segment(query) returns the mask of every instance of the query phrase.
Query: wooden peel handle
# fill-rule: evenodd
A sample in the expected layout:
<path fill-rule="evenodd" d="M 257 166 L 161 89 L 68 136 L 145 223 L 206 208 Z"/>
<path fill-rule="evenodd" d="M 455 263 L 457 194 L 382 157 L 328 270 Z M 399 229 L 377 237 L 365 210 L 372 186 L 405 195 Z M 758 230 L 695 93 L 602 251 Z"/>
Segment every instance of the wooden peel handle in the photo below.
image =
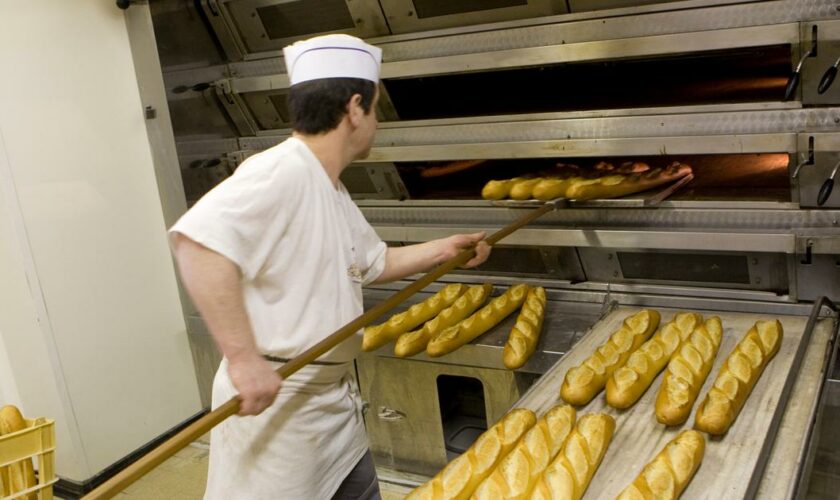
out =
<path fill-rule="evenodd" d="M 195 421 L 166 441 L 103 483 L 83 498 L 91 500 L 112 498 L 154 468 L 231 416 L 239 412 L 240 402 L 237 396 Z M 454 269 L 465 264 L 475 256 L 475 250 L 464 250 L 455 257 L 437 267 L 376 306 L 361 315 L 300 355 L 281 366 L 276 372 L 285 379 L 333 348 L 346 339 L 399 305 L 406 299 Z M 530 212 L 485 239 L 489 245 L 493 245 L 520 228 L 555 208 L 555 204 L 550 203 Z"/>

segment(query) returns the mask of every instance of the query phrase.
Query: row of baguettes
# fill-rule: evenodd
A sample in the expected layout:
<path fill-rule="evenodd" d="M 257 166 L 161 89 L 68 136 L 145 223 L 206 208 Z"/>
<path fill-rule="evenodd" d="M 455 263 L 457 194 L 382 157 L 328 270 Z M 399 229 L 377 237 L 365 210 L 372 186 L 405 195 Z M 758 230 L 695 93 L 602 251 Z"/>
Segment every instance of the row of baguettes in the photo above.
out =
<path fill-rule="evenodd" d="M 390 318 L 384 323 L 368 327 L 364 330 L 362 347 L 364 351 L 372 351 L 396 339 L 394 352 L 399 357 L 409 357 L 424 351 L 433 358 L 450 353 L 488 331 L 521 307 L 520 313 L 503 350 L 503 362 L 508 369 L 520 368 L 533 353 L 541 332 L 546 304 L 545 290 L 541 287 L 532 287 L 523 284 L 510 287 L 505 293 L 492 299 L 484 306 L 492 291 L 492 285 L 488 284 L 469 286 L 451 283 L 429 298 Z"/>
<path fill-rule="evenodd" d="M 714 362 L 723 334 L 721 319 L 715 316 L 704 321 L 697 313 L 679 313 L 653 335 L 660 321 L 659 313 L 652 310 L 643 310 L 626 318 L 619 329 L 581 364 L 568 370 L 560 390 L 561 397 L 568 403 L 579 406 L 587 404 L 606 386 L 606 400 L 609 405 L 621 409 L 628 408 L 638 401 L 662 369 L 667 367 L 655 404 L 655 414 L 659 422 L 668 425 L 681 425 L 687 419 Z M 728 356 L 695 416 L 695 428 L 716 435 L 725 434 L 735 420 L 765 367 L 780 348 L 783 332 L 781 322 L 775 320 L 756 322 Z"/>
<path fill-rule="evenodd" d="M 410 493 L 406 500 L 448 500 L 463 499 L 484 500 L 578 500 L 582 498 L 606 453 L 616 428 L 613 417 L 600 413 L 587 414 L 578 419 L 574 408 L 568 405 L 556 405 L 538 419 L 529 409 L 515 409 L 480 436 L 468 450 L 448 464 L 436 476 Z M 619 499 L 678 498 L 699 468 L 705 449 L 705 440 L 700 432 L 689 430 L 682 432 L 645 466 L 634 481 L 620 494 Z"/>
<path fill-rule="evenodd" d="M 575 175 L 570 176 L 522 177 L 500 180 L 491 180 L 482 188 L 482 198 L 490 200 L 499 200 L 503 199 L 526 200 L 530 199 L 549 200 L 560 198 L 583 200 L 616 198 L 649 190 L 677 180 L 691 173 L 691 167 L 677 161 L 667 167 L 632 173 L 612 173 L 594 178 Z"/>

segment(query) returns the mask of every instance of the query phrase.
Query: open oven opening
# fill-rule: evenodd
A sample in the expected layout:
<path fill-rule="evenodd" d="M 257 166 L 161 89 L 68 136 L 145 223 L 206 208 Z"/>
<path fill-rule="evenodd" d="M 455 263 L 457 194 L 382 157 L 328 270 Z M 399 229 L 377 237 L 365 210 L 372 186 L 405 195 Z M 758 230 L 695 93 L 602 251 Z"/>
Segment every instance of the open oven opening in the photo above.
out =
<path fill-rule="evenodd" d="M 395 165 L 411 199 L 480 199 L 482 188 L 489 180 L 519 177 L 550 177 L 569 165 L 573 165 L 586 175 L 597 175 L 605 163 L 617 168 L 630 163 L 642 163 L 653 169 L 667 166 L 676 161 L 691 166 L 694 179 L 672 194 L 668 199 L 675 201 L 750 201 L 791 202 L 790 176 L 788 172 L 790 157 L 784 153 L 766 153 L 761 154 L 693 155 L 639 157 L 490 160 L 475 162 L 405 162 Z M 458 171 L 459 164 L 469 167 Z"/>
<path fill-rule="evenodd" d="M 585 110 L 771 101 L 782 101 L 790 72 L 791 62 L 791 48 L 788 44 L 754 48 L 674 55 L 660 57 L 561 64 L 504 70 L 397 79 L 385 79 L 384 83 L 397 114 L 401 120 L 434 119 L 458 117 Z"/>
<path fill-rule="evenodd" d="M 483 383 L 478 379 L 469 377 L 445 375 L 440 375 L 437 379 L 437 386 L 447 460 L 451 460 L 467 450 L 472 444 L 488 428 Z"/>

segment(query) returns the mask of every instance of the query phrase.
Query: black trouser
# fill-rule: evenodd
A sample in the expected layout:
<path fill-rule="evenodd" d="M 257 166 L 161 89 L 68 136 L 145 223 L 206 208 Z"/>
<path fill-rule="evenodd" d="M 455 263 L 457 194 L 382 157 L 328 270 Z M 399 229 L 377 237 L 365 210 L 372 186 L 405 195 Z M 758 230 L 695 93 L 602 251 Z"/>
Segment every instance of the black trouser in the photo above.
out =
<path fill-rule="evenodd" d="M 332 500 L 381 500 L 381 497 L 376 472 L 370 451 L 368 450 L 344 480 L 335 494 Z"/>

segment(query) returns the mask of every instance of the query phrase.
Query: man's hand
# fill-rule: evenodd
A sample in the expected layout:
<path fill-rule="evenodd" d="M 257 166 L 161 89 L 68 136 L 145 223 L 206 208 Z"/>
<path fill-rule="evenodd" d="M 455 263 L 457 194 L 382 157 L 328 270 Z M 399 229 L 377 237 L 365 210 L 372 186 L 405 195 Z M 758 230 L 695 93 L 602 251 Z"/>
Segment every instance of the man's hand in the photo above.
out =
<path fill-rule="evenodd" d="M 239 393 L 240 405 L 239 415 L 257 415 L 270 406 L 274 401 L 282 385 L 283 380 L 274 370 L 271 364 L 258 354 L 243 358 L 228 361 L 228 373 L 234 386 Z"/>
<path fill-rule="evenodd" d="M 465 264 L 463 268 L 472 268 L 481 264 L 486 261 L 490 254 L 491 248 L 487 243 L 483 241 L 486 233 L 481 232 L 470 234 L 461 234 L 455 235 L 439 240 L 441 246 L 440 253 L 440 264 L 454 257 L 462 251 L 474 247 L 475 248 L 476 256 Z"/>

